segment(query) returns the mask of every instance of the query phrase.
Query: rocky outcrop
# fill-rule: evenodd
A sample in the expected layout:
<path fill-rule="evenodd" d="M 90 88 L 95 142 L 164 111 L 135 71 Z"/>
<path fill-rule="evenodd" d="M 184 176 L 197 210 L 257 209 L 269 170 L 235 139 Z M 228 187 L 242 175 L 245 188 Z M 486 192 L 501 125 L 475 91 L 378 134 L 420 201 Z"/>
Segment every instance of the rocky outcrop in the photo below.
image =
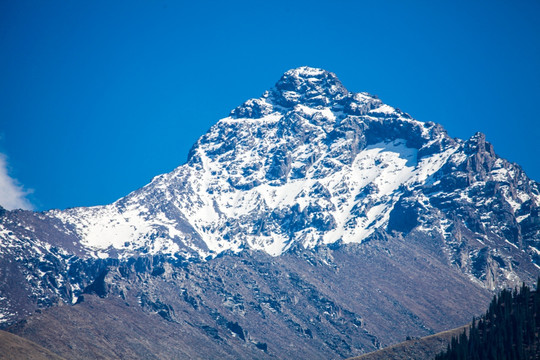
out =
<path fill-rule="evenodd" d="M 262 252 L 245 251 L 237 254 L 229 253 L 209 261 L 196 262 L 162 256 L 142 257 L 120 261 L 96 260 L 100 264 L 88 264 L 95 272 L 84 282 L 90 284 L 79 292 L 76 304 L 43 308 L 8 329 L 68 358 L 92 358 L 99 354 L 107 354 L 114 349 L 117 357 L 148 358 L 149 354 L 161 358 L 175 358 L 174 351 L 182 351 L 185 358 L 214 357 L 217 353 L 223 358 L 304 358 L 315 359 L 342 358 L 369 352 L 402 340 L 404 334 L 423 336 L 462 324 L 485 307 L 491 293 L 460 275 L 457 270 L 449 270 L 444 255 L 426 245 L 437 239 L 409 235 L 406 239 L 374 238 L 364 244 L 346 245 L 310 250 L 296 248 L 279 257 L 272 257 Z M 170 353 L 165 354 L 153 344 L 165 345 Z M 133 341 L 125 344 L 118 333 L 127 336 Z M 92 334 L 92 342 L 85 341 L 89 330 Z M 68 300 L 59 296 L 57 303 Z M 172 338 L 168 333 L 183 334 Z M 192 344 L 205 344 L 202 349 Z M 56 329 L 50 332 L 51 322 Z M 84 352 L 73 350 L 83 348 Z"/>

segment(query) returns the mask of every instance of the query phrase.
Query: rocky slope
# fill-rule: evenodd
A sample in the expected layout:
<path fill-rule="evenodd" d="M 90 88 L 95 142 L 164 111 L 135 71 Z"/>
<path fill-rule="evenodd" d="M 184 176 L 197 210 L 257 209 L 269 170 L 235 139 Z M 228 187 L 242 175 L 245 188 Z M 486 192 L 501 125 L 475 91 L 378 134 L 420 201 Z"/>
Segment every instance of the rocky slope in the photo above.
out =
<path fill-rule="evenodd" d="M 164 321 L 184 326 L 184 313 L 199 319 L 199 326 L 209 326 L 208 341 L 220 341 L 211 334 L 224 332 L 251 344 L 264 343 L 270 349 L 287 349 L 283 340 L 311 349 L 310 358 L 354 355 L 402 340 L 404 333 L 424 335 L 466 323 L 472 314 L 483 310 L 489 291 L 535 279 L 540 270 L 540 185 L 526 176 L 519 166 L 498 157 L 481 132 L 467 140 L 451 139 L 440 125 L 422 122 L 368 94 L 348 92 L 334 74 L 323 70 L 304 67 L 287 71 L 274 88 L 234 109 L 230 116 L 217 122 L 193 147 L 186 162 L 170 173 L 155 177 L 150 184 L 109 205 L 42 212 L 0 211 L 0 321 L 6 326 L 31 315 L 36 309 L 79 302 L 82 293 L 93 293 L 103 297 L 119 297 L 143 311 L 160 314 Z M 273 332 L 270 337 L 250 327 L 261 322 Z M 243 278 L 235 271 L 218 270 L 220 265 L 247 271 Z M 324 282 L 326 278 L 339 285 L 339 291 Z M 243 329 L 247 329 L 254 342 L 247 339 Z M 286 358 L 294 353 L 274 353 Z M 399 317 L 401 326 L 391 323 Z"/>
<path fill-rule="evenodd" d="M 459 275 L 458 270 L 448 270 L 444 256 L 425 249 L 420 239 L 406 242 L 395 239 L 381 239 L 358 245 L 348 245 L 333 249 L 295 250 L 276 258 L 263 252 L 246 250 L 237 254 L 227 254 L 206 262 L 178 261 L 163 256 L 145 257 L 124 261 L 112 259 L 98 260 L 100 269 L 95 280 L 87 285 L 77 304 L 50 307 L 7 329 L 54 351 L 66 358 L 92 359 L 98 356 L 109 357 L 156 358 L 237 358 L 318 359 L 343 358 L 368 352 L 403 340 L 405 335 L 422 336 L 463 324 L 484 308 L 490 297 L 488 292 Z M 416 259 L 410 265 L 406 259 Z"/>

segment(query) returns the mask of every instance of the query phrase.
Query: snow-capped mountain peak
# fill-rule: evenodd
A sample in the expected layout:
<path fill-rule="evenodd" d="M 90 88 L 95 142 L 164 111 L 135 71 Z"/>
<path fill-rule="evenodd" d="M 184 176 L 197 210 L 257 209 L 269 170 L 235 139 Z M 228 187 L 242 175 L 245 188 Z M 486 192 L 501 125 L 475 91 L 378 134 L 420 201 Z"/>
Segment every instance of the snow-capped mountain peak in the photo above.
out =
<path fill-rule="evenodd" d="M 287 71 L 277 83 L 269 96 L 272 102 L 285 107 L 301 104 L 311 106 L 316 105 L 328 106 L 344 98 L 349 93 L 347 91 L 335 74 L 324 70 L 307 67 L 302 67 Z"/>
<path fill-rule="evenodd" d="M 38 309 L 50 307 L 60 301 L 74 305 L 75 313 L 89 304 L 94 317 L 103 314 L 88 300 L 95 294 L 129 310 L 140 308 L 147 322 L 147 311 L 219 349 L 234 343 L 246 358 L 265 354 L 271 357 L 299 357 L 288 351 L 277 353 L 294 339 L 317 353 L 326 348 L 324 358 L 352 356 L 351 349 L 379 348 L 380 340 L 388 336 L 388 318 L 429 334 L 441 318 L 460 324 L 475 313 L 456 315 L 458 307 L 488 299 L 488 291 L 534 281 L 540 271 L 540 185 L 529 179 L 518 166 L 498 157 L 481 132 L 467 140 L 451 139 L 440 125 L 420 122 L 372 95 L 347 91 L 334 74 L 318 69 L 304 67 L 288 71 L 273 88 L 235 108 L 228 117 L 220 120 L 192 146 L 187 162 L 169 173 L 156 176 L 149 184 L 109 205 L 42 212 L 0 210 L 0 272 L 6 281 L 0 283 L 0 327 L 26 318 Z M 268 331 L 281 336 L 268 338 Z M 402 338 L 403 328 L 395 333 Z M 244 352 L 251 346 L 255 353 Z"/>
<path fill-rule="evenodd" d="M 245 248 L 259 249 L 275 256 L 296 245 L 308 248 L 336 242 L 360 243 L 379 233 L 418 231 L 437 235 L 446 240 L 449 248 L 455 246 L 456 233 L 479 239 L 506 239 L 513 233 L 512 243 L 535 256 L 538 243 L 537 209 L 539 201 L 538 184 L 526 178 L 519 168 L 497 157 L 482 135 L 476 135 L 468 141 L 450 138 L 439 124 L 422 122 L 366 93 L 348 92 L 334 74 L 320 69 L 302 67 L 286 72 L 276 85 L 258 98 L 250 99 L 232 111 L 229 117 L 220 120 L 193 145 L 186 163 L 170 173 L 157 176 L 151 183 L 110 205 L 48 212 L 46 216 L 60 220 L 78 240 L 84 251 L 96 257 L 123 257 L 141 253 L 212 257 L 224 251 L 240 251 Z M 501 192 L 499 208 L 509 209 L 518 220 L 509 223 L 506 215 L 487 217 L 481 213 L 475 214 L 472 207 L 494 202 L 489 199 L 479 199 L 487 188 Z"/>

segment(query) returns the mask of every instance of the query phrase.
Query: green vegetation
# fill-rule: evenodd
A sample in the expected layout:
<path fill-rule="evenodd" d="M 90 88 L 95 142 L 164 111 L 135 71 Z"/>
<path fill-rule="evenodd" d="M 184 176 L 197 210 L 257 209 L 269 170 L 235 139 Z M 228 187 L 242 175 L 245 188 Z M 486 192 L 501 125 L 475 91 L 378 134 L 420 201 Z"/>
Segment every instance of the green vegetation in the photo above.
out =
<path fill-rule="evenodd" d="M 540 359 L 540 343 L 539 339 L 540 327 L 540 293 L 539 289 L 540 281 L 539 277 L 536 291 L 532 291 L 525 283 L 519 290 L 503 290 L 499 295 L 494 297 L 485 315 L 478 319 L 474 319 L 472 325 L 457 338 L 453 338 L 446 352 L 437 356 L 434 360 L 507 360 Z"/>

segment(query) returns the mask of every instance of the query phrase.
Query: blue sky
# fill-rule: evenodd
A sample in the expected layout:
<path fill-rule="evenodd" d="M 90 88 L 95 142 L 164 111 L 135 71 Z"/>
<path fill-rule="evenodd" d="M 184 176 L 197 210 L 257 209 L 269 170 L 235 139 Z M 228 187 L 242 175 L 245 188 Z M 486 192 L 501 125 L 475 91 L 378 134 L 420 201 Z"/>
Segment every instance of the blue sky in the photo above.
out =
<path fill-rule="evenodd" d="M 248 98 L 257 97 L 276 82 L 285 70 L 304 65 L 320 67 L 336 73 L 350 91 L 367 91 L 423 121 L 434 121 L 443 125 L 453 137 L 468 138 L 478 131 L 484 132 L 498 154 L 521 165 L 530 177 L 540 181 L 540 164 L 538 160 L 540 76 L 540 1 L 310 1 L 78 1 L 16 1 L 0 1 L 0 188 L 0 194 L 10 192 L 15 205 L 42 210 L 109 203 L 148 183 L 153 176 L 170 171 L 185 162 L 190 147 L 210 126 Z"/>

